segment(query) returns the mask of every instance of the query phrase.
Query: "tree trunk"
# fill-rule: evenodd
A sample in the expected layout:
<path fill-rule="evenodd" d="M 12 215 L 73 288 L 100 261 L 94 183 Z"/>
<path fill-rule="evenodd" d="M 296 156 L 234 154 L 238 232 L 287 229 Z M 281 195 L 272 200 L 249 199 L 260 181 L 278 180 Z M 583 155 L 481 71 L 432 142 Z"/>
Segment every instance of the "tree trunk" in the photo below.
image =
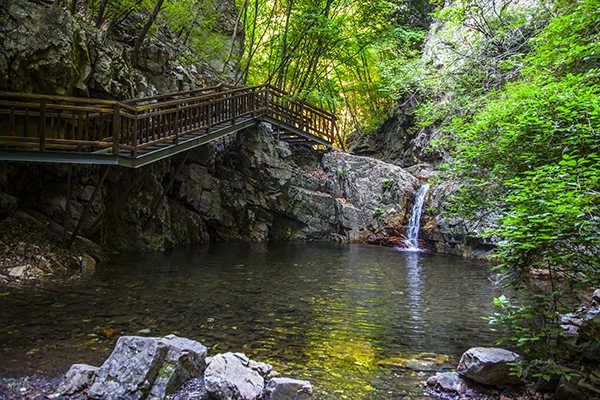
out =
<path fill-rule="evenodd" d="M 95 24 L 96 28 L 99 28 L 103 22 L 105 10 L 108 2 L 108 0 L 102 0 L 99 8 L 97 18 L 96 16 Z M 75 0 L 72 1 L 75 2 Z"/>
<path fill-rule="evenodd" d="M 132 53 L 131 60 L 132 66 L 137 66 L 137 58 L 142 44 L 149 30 L 152 26 L 158 15 L 163 4 L 164 0 L 158 0 L 158 1 L 153 11 L 137 39 L 136 38 L 134 49 Z"/>

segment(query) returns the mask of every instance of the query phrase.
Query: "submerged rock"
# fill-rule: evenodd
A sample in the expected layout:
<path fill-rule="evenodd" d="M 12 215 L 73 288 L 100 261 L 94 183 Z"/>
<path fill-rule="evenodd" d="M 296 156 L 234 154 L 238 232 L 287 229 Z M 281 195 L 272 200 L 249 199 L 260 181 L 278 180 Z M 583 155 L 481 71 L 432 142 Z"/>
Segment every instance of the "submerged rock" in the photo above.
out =
<path fill-rule="evenodd" d="M 267 382 L 265 387 L 264 400 L 310 400 L 312 397 L 312 386 L 309 381 L 289 379 L 291 378 L 280 377 L 282 378 L 273 378 L 268 381 Z"/>
<path fill-rule="evenodd" d="M 472 348 L 463 354 L 457 368 L 458 373 L 480 383 L 487 385 L 518 384 L 521 380 L 516 376 L 510 374 L 510 363 L 514 363 L 520 361 L 520 356 L 516 353 L 504 349 L 496 348 L 486 348 L 479 347 Z"/>
<path fill-rule="evenodd" d="M 434 376 L 429 378 L 426 383 L 430 388 L 441 390 L 445 392 L 454 392 L 462 395 L 462 394 L 466 393 L 469 388 L 468 383 L 459 373 L 455 372 L 445 372 L 441 373 L 438 373 Z"/>

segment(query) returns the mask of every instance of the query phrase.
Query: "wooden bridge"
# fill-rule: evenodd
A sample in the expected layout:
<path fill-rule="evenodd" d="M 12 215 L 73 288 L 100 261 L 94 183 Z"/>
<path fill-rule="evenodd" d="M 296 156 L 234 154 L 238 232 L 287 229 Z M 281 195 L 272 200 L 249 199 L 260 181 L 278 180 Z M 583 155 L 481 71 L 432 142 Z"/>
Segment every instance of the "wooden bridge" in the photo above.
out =
<path fill-rule="evenodd" d="M 268 84 L 251 87 L 238 87 L 223 85 L 140 99 L 117 101 L 5 92 L 0 92 L 0 161 L 45 162 L 67 164 L 92 164 L 119 165 L 136 168 L 190 149 L 264 121 L 272 124 L 279 139 L 298 144 L 332 146 L 336 133 L 336 119 L 334 115 L 300 100 L 291 101 L 288 94 Z"/>

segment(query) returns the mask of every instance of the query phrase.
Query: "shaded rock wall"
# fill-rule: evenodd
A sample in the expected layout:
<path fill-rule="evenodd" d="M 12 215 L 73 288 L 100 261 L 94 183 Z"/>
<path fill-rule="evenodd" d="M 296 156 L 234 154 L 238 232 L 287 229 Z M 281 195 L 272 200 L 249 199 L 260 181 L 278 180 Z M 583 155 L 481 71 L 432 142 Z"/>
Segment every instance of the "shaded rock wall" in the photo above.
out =
<path fill-rule="evenodd" d="M 98 231 L 89 238 L 109 249 L 119 251 L 139 251 L 156 250 L 180 245 L 202 243 L 212 240 L 236 241 L 281 239 L 286 240 L 323 239 L 361 240 L 391 232 L 406 218 L 412 204 L 417 180 L 401 168 L 369 158 L 353 156 L 337 151 L 317 151 L 306 148 L 292 148 L 285 142 L 277 143 L 269 125 L 263 124 L 193 150 L 176 178 L 174 186 L 160 204 L 157 213 L 144 230 L 142 226 L 150 216 L 151 210 L 182 160 L 183 154 L 148 166 L 150 170 L 116 208 L 109 213 Z M 53 226 L 57 232 L 61 232 L 65 217 L 68 167 L 6 163 L 0 163 L 0 191 L 6 205 L 0 212 L 5 218 L 19 209 Z M 97 218 L 110 208 L 119 196 L 142 171 L 113 166 L 80 231 L 84 234 Z M 73 170 L 73 182 L 68 229 L 73 231 L 104 170 L 96 166 L 75 166 Z"/>
<path fill-rule="evenodd" d="M 371 157 L 403 167 L 408 167 L 418 163 L 422 162 L 420 158 L 415 157 L 414 150 L 414 145 L 415 133 L 414 128 L 415 118 L 414 113 L 417 107 L 417 98 L 407 95 L 398 101 L 399 105 L 396 112 L 382 123 L 375 132 L 364 135 L 354 135 L 349 138 L 347 143 L 348 151 L 352 154 Z"/>
<path fill-rule="evenodd" d="M 64 8 L 39 4 L 22 0 L 1 0 L 0 5 L 0 41 L 4 45 L 0 51 L 0 90 L 46 94 L 56 94 L 85 97 L 115 99 L 128 99 L 184 90 L 219 83 L 217 72 L 206 62 L 200 61 L 194 64 L 183 63 L 179 57 L 186 47 L 167 35 L 153 39 L 146 39 L 140 51 L 138 67 L 133 68 L 131 61 L 132 43 L 125 34 L 121 42 L 106 38 L 105 33 L 83 25 Z M 223 4 L 221 8 L 228 10 L 223 19 L 227 20 L 232 12 L 230 3 L 228 8 Z M 243 41 L 243 35 L 233 44 L 238 47 Z"/>

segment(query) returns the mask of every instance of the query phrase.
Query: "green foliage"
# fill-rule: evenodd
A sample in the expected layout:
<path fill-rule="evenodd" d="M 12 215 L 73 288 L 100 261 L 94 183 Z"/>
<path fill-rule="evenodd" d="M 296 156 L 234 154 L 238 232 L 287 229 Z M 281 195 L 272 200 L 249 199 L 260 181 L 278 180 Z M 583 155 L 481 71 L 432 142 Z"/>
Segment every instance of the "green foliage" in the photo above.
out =
<path fill-rule="evenodd" d="M 217 6 L 213 0 L 165 0 L 162 4 L 154 24 L 148 29 L 148 35 L 152 36 L 157 29 L 161 29 L 163 33 L 168 31 L 173 37 L 177 37 L 193 54 L 186 51 L 180 63 L 191 63 L 198 59 L 223 60 L 227 57 L 225 46 L 226 40 L 222 33 L 216 32 L 216 26 L 222 21 Z M 99 30 L 110 36 L 120 39 L 125 31 L 129 37 L 133 35 L 136 40 L 140 35 L 149 15 L 153 13 L 157 2 L 148 0 L 79 0 L 79 16 L 84 24 Z"/>
<path fill-rule="evenodd" d="M 598 40 L 600 11 L 595 0 L 567 4 L 554 10 L 555 15 L 533 42 L 535 47 L 520 62 L 520 80 L 507 83 L 499 90 L 486 98 L 487 104 L 472 115 L 455 118 L 452 127 L 456 161 L 448 167 L 465 186 L 454 200 L 454 212 L 464 216 L 494 214 L 499 226 L 491 233 L 503 238 L 499 248 L 503 264 L 496 269 L 509 276 L 516 294 L 511 303 L 505 296 L 495 300 L 500 311 L 490 318 L 490 322 L 507 328 L 510 340 L 523 347 L 530 357 L 545 356 L 554 349 L 547 346 L 553 335 L 559 331 L 559 313 L 569 310 L 563 300 L 566 293 L 573 297 L 581 290 L 600 283 L 600 198 L 600 44 Z M 528 274 L 535 269 L 545 269 L 550 276 L 549 285 L 532 285 Z"/>
<path fill-rule="evenodd" d="M 392 189 L 395 183 L 393 179 L 391 178 L 387 178 L 382 181 L 383 189 L 386 190 Z"/>
<path fill-rule="evenodd" d="M 380 207 L 377 207 L 373 212 L 373 216 L 376 217 L 378 217 L 384 214 L 384 210 Z"/>
<path fill-rule="evenodd" d="M 425 35 L 428 1 L 422 0 L 412 3 L 385 1 L 310 0 L 270 2 L 265 0 L 257 0 L 253 4 L 249 1 L 244 14 L 246 38 L 245 54 L 239 65 L 244 69 L 240 83 L 257 84 L 268 81 L 300 98 L 317 104 L 336 113 L 339 118 L 338 125 L 342 137 L 355 130 L 363 132 L 381 121 L 394 104 L 392 98 L 379 89 L 382 80 L 377 63 L 386 60 L 392 60 L 415 42 L 421 42 Z M 421 17 L 421 24 L 412 22 Z"/>

